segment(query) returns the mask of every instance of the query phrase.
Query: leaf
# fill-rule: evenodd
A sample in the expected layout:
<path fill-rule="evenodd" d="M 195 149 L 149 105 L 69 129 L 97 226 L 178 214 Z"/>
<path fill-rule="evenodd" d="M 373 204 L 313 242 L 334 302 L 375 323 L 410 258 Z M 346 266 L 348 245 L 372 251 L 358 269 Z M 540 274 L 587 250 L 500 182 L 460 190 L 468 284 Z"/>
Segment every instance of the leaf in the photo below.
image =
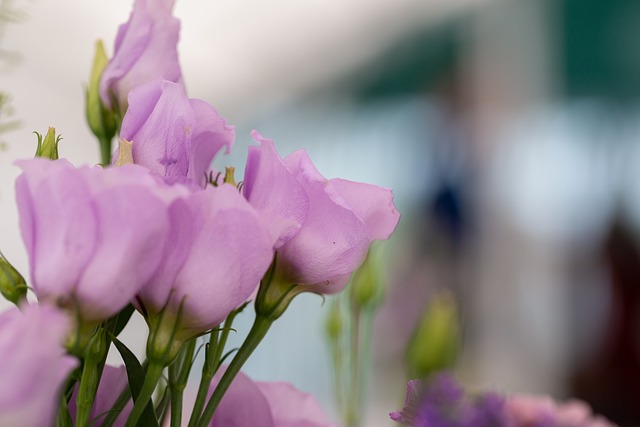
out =
<path fill-rule="evenodd" d="M 135 310 L 134 306 L 132 304 L 128 304 L 125 308 L 123 308 L 120 312 L 108 319 L 104 327 L 109 332 L 114 336 L 118 336 L 127 324 Z"/>
<path fill-rule="evenodd" d="M 216 368 L 216 371 L 224 362 L 227 358 L 235 352 L 238 351 L 239 348 L 235 348 L 230 350 L 225 354 L 223 355 Z"/>
<path fill-rule="evenodd" d="M 126 368 L 129 385 L 134 402 L 137 398 L 141 390 L 145 377 L 145 372 L 135 355 L 120 341 L 114 336 L 110 336 L 114 344 L 122 357 Z M 155 415 L 152 400 L 146 407 L 137 425 L 141 427 L 158 427 L 158 423 Z"/>

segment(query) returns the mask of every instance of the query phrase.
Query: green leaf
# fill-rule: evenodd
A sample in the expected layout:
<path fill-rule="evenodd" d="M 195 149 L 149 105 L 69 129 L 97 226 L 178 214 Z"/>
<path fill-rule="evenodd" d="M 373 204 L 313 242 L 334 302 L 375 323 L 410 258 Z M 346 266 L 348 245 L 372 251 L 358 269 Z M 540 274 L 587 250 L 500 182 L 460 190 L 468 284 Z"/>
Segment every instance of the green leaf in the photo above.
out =
<path fill-rule="evenodd" d="M 135 310 L 134 306 L 132 304 L 128 304 L 125 308 L 123 308 L 120 312 L 108 319 L 105 325 L 105 329 L 114 336 L 118 336 L 127 324 Z"/>
<path fill-rule="evenodd" d="M 239 350 L 239 348 L 235 348 L 228 351 L 228 352 L 224 354 L 219 362 L 216 367 L 216 372 L 218 368 L 219 369 L 220 366 L 224 364 L 225 360 L 234 353 Z"/>
<path fill-rule="evenodd" d="M 120 341 L 113 335 L 111 339 L 122 357 L 126 368 L 130 388 L 134 403 L 137 398 L 141 390 L 145 377 L 145 372 L 135 355 Z M 141 427 L 158 427 L 158 423 L 155 414 L 152 401 L 150 401 L 146 407 L 137 425 Z"/>

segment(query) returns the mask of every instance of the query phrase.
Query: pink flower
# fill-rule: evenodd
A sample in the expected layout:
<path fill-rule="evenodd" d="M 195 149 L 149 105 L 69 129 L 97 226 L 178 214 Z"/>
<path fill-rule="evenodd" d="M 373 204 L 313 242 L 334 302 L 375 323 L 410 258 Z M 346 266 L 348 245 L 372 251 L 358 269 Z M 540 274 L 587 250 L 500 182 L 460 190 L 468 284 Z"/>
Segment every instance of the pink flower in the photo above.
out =
<path fill-rule="evenodd" d="M 208 187 L 175 201 L 171 207 L 171 232 L 159 270 L 148 280 L 137 296 L 138 302 L 142 304 L 144 312 L 157 314 L 166 306 L 175 317 L 181 304 L 183 309 L 180 327 L 187 337 L 207 330 L 221 323 L 231 311 L 240 305 L 251 295 L 273 259 L 273 241 L 254 208 L 241 196 L 236 188 L 228 184 L 218 187 Z"/>
<path fill-rule="evenodd" d="M 121 393 L 124 389 L 129 387 L 126 371 L 124 366 L 116 367 L 105 365 L 91 411 L 90 424 L 96 427 L 100 427 L 106 417 L 106 413 L 112 408 Z M 132 408 L 133 404 L 130 399 L 112 426 L 117 427 L 123 427 Z M 76 398 L 78 390 L 78 385 L 76 384 L 73 394 L 69 402 L 69 412 L 75 422 L 76 408 Z"/>
<path fill-rule="evenodd" d="M 128 22 L 120 26 L 116 37 L 114 54 L 103 72 L 100 84 L 100 95 L 105 105 L 112 108 L 112 95 L 117 101 L 123 114 L 126 109 L 128 93 L 135 87 L 155 79 L 160 78 L 175 82 L 182 82 L 181 70 L 178 59 L 177 44 L 179 38 L 180 26 L 179 20 L 172 16 L 172 9 L 175 0 L 136 0 Z"/>
<path fill-rule="evenodd" d="M 0 315 L 0 382 L 3 386 L 0 390 L 0 425 L 5 426 L 38 427 L 52 425 L 59 402 L 61 389 L 67 377 L 78 362 L 74 358 L 66 355 L 63 343 L 70 331 L 70 320 L 62 313 L 50 306 L 30 305 L 23 305 L 20 310 L 13 308 Z"/>
<path fill-rule="evenodd" d="M 274 422 L 274 427 L 315 427 L 334 426 L 329 421 L 313 396 L 307 393 L 302 392 L 289 383 L 283 382 L 257 382 L 256 384 L 266 399 L 270 407 Z"/>
<path fill-rule="evenodd" d="M 523 427 L 544 425 L 562 427 L 613 427 L 614 425 L 604 418 L 598 416 L 594 416 L 590 408 L 586 403 L 574 399 L 563 403 L 554 401 L 550 396 L 522 395 L 514 395 L 507 399 L 505 405 L 505 412 L 510 426 L 517 427 Z"/>
<path fill-rule="evenodd" d="M 16 180 L 16 193 L 22 237 L 26 245 L 30 266 L 31 283 L 40 300 L 49 300 L 59 305 L 75 309 L 83 320 L 90 322 L 103 320 L 118 312 L 154 274 L 161 260 L 170 226 L 168 203 L 180 193 L 178 187 L 170 188 L 143 168 L 133 165 L 110 169 L 82 167 L 77 169 L 65 160 L 52 161 L 39 158 L 17 162 L 24 172 Z"/>
<path fill-rule="evenodd" d="M 187 98 L 182 85 L 162 80 L 154 80 L 131 91 L 129 95 L 129 107 L 123 120 L 120 137 L 133 143 L 133 162 L 139 164 L 162 176 L 186 177 L 204 186 L 211 161 L 224 146 L 228 154 L 234 140 L 235 134 L 233 127 L 228 125 L 212 106 L 201 100 Z"/>
<path fill-rule="evenodd" d="M 308 290 L 324 293 L 333 293 L 341 291 L 348 281 L 352 272 L 361 265 L 373 240 L 389 239 L 399 220 L 399 214 L 394 207 L 392 191 L 377 186 L 338 179 L 326 180 L 316 169 L 303 149 L 281 159 L 278 155 L 272 142 L 254 131 L 252 135 L 261 146 L 250 148 L 245 174 L 243 191 L 246 198 L 272 224 L 271 231 L 276 241 L 277 257 L 276 280 L 286 283 L 305 285 Z"/>
<path fill-rule="evenodd" d="M 223 398 L 213 417 L 210 427 L 326 427 L 335 426 L 328 419 L 314 398 L 309 394 L 297 390 L 293 385 L 283 382 L 255 382 L 241 372 L 236 377 Z M 227 368 L 223 366 L 214 377 L 210 391 L 210 395 Z"/>

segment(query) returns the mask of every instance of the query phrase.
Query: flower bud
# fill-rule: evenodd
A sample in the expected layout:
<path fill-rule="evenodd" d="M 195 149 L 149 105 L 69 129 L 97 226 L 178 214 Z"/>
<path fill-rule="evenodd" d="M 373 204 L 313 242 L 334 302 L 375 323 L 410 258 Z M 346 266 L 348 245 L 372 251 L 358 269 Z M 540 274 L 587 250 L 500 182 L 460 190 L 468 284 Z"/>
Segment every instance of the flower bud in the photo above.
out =
<path fill-rule="evenodd" d="M 353 276 L 349 287 L 351 304 L 359 309 L 368 308 L 374 308 L 379 304 L 383 297 L 385 292 L 385 282 L 383 276 L 379 251 L 372 246 L 364 262 L 355 272 Z"/>
<path fill-rule="evenodd" d="M 58 144 L 61 139 L 61 135 L 55 136 L 55 128 L 49 127 L 43 141 L 42 135 L 37 132 L 33 132 L 37 135 L 38 141 L 38 145 L 36 151 L 35 157 L 40 157 L 47 158 L 52 160 L 56 160 L 59 158 L 58 153 Z"/>
<path fill-rule="evenodd" d="M 0 292 L 4 298 L 16 304 L 25 299 L 26 295 L 27 287 L 25 280 L 21 274 L 8 262 L 4 256 L 0 252 Z"/>
<path fill-rule="evenodd" d="M 98 40 L 95 46 L 95 54 L 88 86 L 86 90 L 86 115 L 89 126 L 93 134 L 101 140 L 106 139 L 110 140 L 115 135 L 117 127 L 115 112 L 107 109 L 101 99 L 100 94 L 100 80 L 108 61 L 102 41 Z"/>
<path fill-rule="evenodd" d="M 460 333 L 457 307 L 453 295 L 447 291 L 440 291 L 429 305 L 416 329 L 407 349 L 407 361 L 409 373 L 412 378 L 425 378 L 432 372 L 451 367 L 454 363 L 459 350 Z"/>

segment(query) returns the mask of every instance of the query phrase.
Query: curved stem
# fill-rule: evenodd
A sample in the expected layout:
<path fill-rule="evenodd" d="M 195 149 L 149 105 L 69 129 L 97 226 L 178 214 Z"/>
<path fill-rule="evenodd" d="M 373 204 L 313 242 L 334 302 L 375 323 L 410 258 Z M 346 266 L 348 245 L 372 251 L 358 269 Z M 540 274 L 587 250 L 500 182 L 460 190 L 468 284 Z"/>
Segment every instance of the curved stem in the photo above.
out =
<path fill-rule="evenodd" d="M 150 360 L 149 366 L 142 387 L 138 396 L 135 400 L 133 408 L 125 425 L 125 427 L 132 427 L 136 426 L 146 407 L 150 400 L 160 378 L 161 378 L 164 367 L 163 365 L 154 360 Z"/>
<path fill-rule="evenodd" d="M 197 425 L 199 427 L 207 427 L 211 421 L 215 411 L 223 396 L 246 361 L 262 340 L 268 331 L 273 321 L 257 313 L 253 326 L 231 363 L 227 368 L 213 394 L 207 404 L 202 416 Z"/>

